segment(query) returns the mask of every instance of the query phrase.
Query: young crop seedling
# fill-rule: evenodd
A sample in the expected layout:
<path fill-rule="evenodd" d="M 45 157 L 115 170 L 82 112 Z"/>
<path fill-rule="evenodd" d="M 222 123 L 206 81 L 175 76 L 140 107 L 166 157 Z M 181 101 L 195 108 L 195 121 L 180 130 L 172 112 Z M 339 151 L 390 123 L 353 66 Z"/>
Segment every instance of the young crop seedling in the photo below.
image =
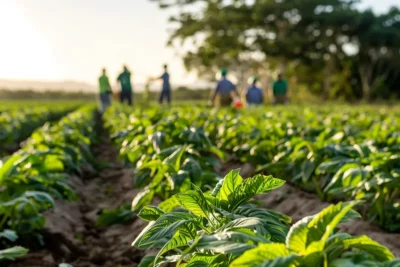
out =
<path fill-rule="evenodd" d="M 147 206 L 140 211 L 139 217 L 150 222 L 133 243 L 135 247 L 143 249 L 154 248 L 160 248 L 159 252 L 152 260 L 156 267 L 166 262 L 176 262 L 178 266 L 190 266 L 200 261 L 205 264 L 210 261 L 229 263 L 233 259 L 249 249 L 256 247 L 258 243 L 284 242 L 288 229 L 289 217 L 257 207 L 249 201 L 253 196 L 266 193 L 283 185 L 284 181 L 268 176 L 258 175 L 244 180 L 239 174 L 239 170 L 233 170 L 215 186 L 214 191 L 203 192 L 193 184 L 191 190 L 177 194 L 159 205 L 159 207 Z M 148 261 L 149 257 L 143 259 Z"/>

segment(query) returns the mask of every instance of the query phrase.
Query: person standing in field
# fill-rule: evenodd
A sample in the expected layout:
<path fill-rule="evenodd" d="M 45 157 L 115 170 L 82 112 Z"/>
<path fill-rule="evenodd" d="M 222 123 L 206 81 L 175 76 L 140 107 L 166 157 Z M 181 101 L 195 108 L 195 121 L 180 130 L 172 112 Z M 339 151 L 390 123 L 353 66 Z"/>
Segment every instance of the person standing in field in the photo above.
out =
<path fill-rule="evenodd" d="M 264 95 L 262 90 L 258 87 L 256 86 L 258 79 L 259 78 L 255 77 L 254 76 L 252 85 L 247 89 L 246 98 L 246 100 L 249 106 L 255 105 L 259 105 L 263 104 L 264 99 Z"/>
<path fill-rule="evenodd" d="M 117 81 L 120 83 L 121 87 L 120 98 L 120 102 L 123 103 L 126 101 L 130 107 L 132 104 L 132 89 L 131 78 L 131 74 L 126 66 L 123 67 L 123 72 L 118 76 Z"/>
<path fill-rule="evenodd" d="M 226 107 L 231 105 L 233 100 L 238 97 L 238 93 L 237 93 L 235 85 L 229 80 L 227 78 L 227 70 L 222 68 L 221 72 L 221 76 L 222 76 L 218 83 L 214 92 L 211 99 L 211 104 L 215 105 L 216 104 L 220 107 Z"/>
<path fill-rule="evenodd" d="M 164 73 L 158 78 L 156 79 L 161 79 L 162 81 L 162 90 L 159 99 L 159 103 L 162 104 L 165 98 L 170 106 L 171 102 L 171 94 L 170 77 L 168 71 L 168 66 L 166 65 L 164 65 Z"/>
<path fill-rule="evenodd" d="M 282 74 L 278 74 L 278 78 L 277 81 L 274 82 L 273 86 L 274 104 L 287 104 L 287 98 L 288 84 L 286 80 L 284 80 Z"/>
<path fill-rule="evenodd" d="M 111 104 L 111 100 L 110 96 L 112 93 L 112 89 L 110 85 L 108 76 L 105 68 L 103 68 L 102 73 L 98 80 L 99 84 L 99 91 L 100 105 L 101 113 L 104 113 L 106 110 Z"/>

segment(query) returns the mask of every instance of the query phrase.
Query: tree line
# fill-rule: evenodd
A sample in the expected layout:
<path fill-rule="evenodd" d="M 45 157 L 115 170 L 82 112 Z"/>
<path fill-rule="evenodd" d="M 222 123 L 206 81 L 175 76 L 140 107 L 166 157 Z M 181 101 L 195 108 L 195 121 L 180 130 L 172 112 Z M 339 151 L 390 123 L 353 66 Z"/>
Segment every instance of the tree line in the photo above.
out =
<path fill-rule="evenodd" d="M 189 71 L 195 71 L 202 77 L 213 79 L 217 70 L 222 67 L 228 68 L 238 79 L 241 83 L 245 83 L 248 77 L 254 75 L 260 76 L 264 86 L 268 86 L 272 81 L 274 73 L 282 72 L 291 80 L 292 91 L 304 87 L 311 93 L 324 99 L 335 99 L 354 100 L 362 98 L 367 101 L 400 97 L 400 21 L 400 8 L 392 7 L 387 13 L 377 14 L 370 9 L 360 11 L 356 6 L 361 2 L 356 0 L 149 0 L 159 4 L 160 8 L 172 9 L 174 15 L 169 19 L 173 27 L 168 44 L 181 48 L 184 65 Z"/>

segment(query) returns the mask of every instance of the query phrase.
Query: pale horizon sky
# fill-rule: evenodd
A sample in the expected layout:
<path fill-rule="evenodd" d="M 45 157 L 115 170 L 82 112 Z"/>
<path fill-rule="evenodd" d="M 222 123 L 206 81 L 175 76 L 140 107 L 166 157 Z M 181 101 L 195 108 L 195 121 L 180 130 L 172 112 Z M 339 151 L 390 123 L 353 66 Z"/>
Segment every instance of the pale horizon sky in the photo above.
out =
<path fill-rule="evenodd" d="M 102 67 L 107 67 L 111 80 L 115 79 L 123 64 L 127 64 L 134 74 L 134 83 L 143 83 L 148 76 L 157 76 L 161 74 L 163 64 L 168 63 L 173 83 L 188 84 L 196 81 L 195 75 L 186 72 L 176 49 L 166 47 L 168 36 L 168 29 L 172 26 L 167 23 L 170 12 L 165 10 L 160 10 L 157 4 L 148 0 L 0 0 L 0 35 L 2 39 L 0 43 L 0 79 L 23 80 L 48 80 L 55 81 L 70 80 L 81 81 L 95 85 Z M 400 6 L 399 0 L 363 0 L 362 8 L 371 7 L 377 12 L 384 12 L 391 6 Z"/>

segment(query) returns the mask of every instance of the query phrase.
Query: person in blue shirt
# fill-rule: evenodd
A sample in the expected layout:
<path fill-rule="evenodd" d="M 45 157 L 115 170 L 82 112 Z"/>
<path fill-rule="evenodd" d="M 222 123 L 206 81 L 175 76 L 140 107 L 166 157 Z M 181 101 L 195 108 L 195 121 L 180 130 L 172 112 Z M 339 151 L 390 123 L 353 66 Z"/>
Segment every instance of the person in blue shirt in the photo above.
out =
<path fill-rule="evenodd" d="M 121 85 L 120 100 L 121 104 L 125 102 L 125 99 L 130 107 L 132 104 L 132 89 L 131 78 L 131 74 L 126 66 L 123 67 L 123 72 L 118 76 L 117 80 L 120 84 Z"/>
<path fill-rule="evenodd" d="M 252 85 L 247 89 L 246 98 L 248 104 L 251 105 L 259 105 L 263 104 L 264 98 L 264 96 L 263 92 L 260 88 L 256 86 L 258 79 L 257 77 L 254 77 Z"/>
<path fill-rule="evenodd" d="M 211 99 L 212 104 L 214 104 L 218 95 L 219 99 L 219 106 L 223 107 L 230 106 L 232 103 L 233 98 L 238 95 L 236 89 L 235 85 L 230 81 L 227 78 L 227 70 L 222 68 L 221 72 L 221 76 L 222 76 L 218 83 Z"/>
<path fill-rule="evenodd" d="M 162 86 L 162 90 L 159 99 L 159 103 L 162 104 L 165 98 L 167 101 L 169 105 L 171 102 L 171 94 L 170 77 L 168 71 L 168 66 L 166 65 L 164 65 L 164 73 L 157 79 L 161 79 L 163 81 Z"/>

